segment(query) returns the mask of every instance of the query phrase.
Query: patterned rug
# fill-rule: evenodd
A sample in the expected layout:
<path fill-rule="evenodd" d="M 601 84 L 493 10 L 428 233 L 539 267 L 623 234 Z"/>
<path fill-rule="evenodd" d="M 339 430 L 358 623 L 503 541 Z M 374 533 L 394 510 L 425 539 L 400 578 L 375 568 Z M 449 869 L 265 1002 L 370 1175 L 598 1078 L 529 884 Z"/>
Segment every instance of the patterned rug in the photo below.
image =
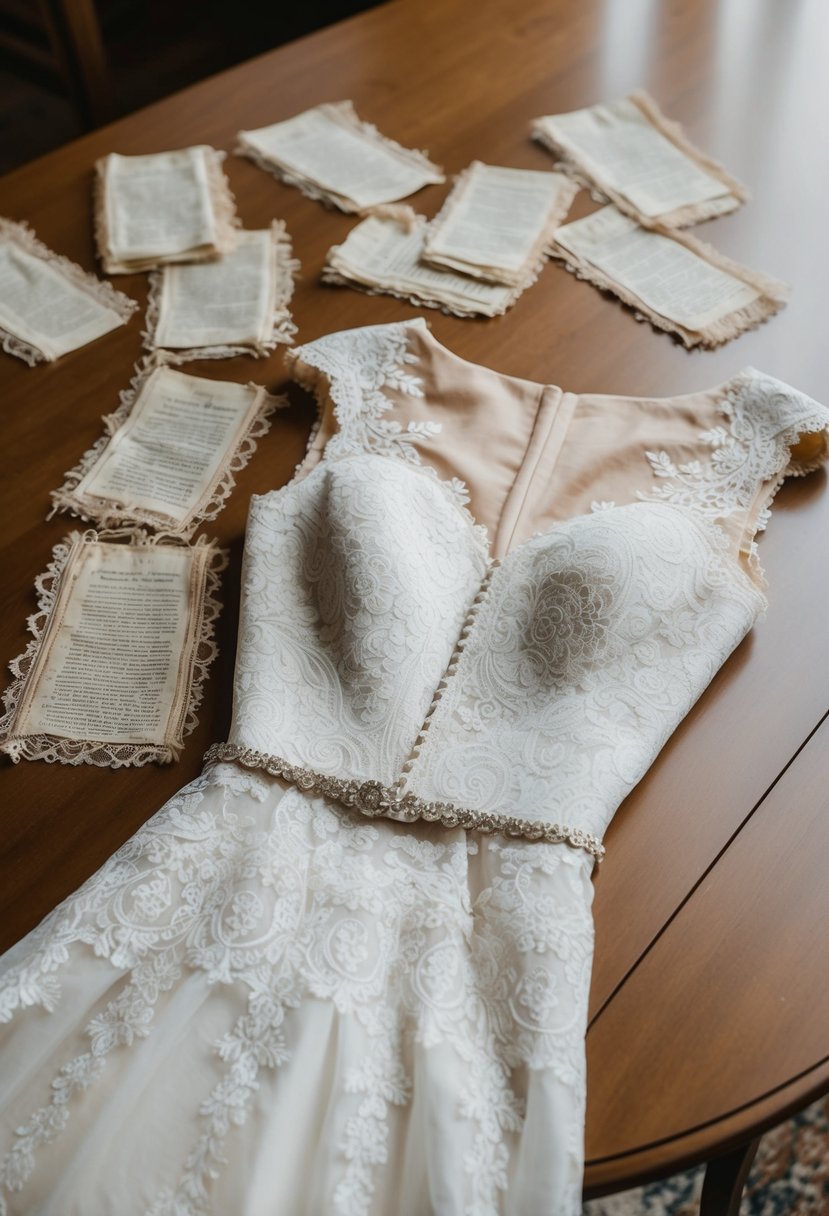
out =
<path fill-rule="evenodd" d="M 740 1216 L 829 1216 L 829 1096 L 765 1135 L 762 1140 L 743 1194 Z M 664 1181 L 591 1202 L 584 1206 L 583 1216 L 697 1216 L 703 1176 L 702 1167 L 674 1176 Z"/>

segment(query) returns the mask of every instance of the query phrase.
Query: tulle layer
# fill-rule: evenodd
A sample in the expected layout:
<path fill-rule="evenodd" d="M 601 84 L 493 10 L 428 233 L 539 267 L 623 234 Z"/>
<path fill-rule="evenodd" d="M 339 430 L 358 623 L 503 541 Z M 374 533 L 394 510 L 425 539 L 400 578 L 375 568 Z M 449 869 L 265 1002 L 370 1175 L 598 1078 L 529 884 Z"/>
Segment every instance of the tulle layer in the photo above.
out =
<path fill-rule="evenodd" d="M 590 858 L 565 846 L 508 842 L 422 824 L 372 823 L 270 778 L 221 764 L 181 791 L 87 883 L 2 960 L 0 1102 L 0 1212 L 41 1216 L 230 1216 L 432 1216 L 554 1216 L 580 1212 L 584 1107 L 584 1035 L 592 946 Z"/>

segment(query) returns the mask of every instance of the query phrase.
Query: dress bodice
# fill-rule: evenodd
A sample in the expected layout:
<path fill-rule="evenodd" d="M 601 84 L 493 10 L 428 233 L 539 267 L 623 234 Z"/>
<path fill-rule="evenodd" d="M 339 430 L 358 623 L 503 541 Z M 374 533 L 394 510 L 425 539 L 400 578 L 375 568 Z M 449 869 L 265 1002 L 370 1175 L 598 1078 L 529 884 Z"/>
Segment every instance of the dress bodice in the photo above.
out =
<path fill-rule="evenodd" d="M 433 419 L 404 425 L 389 393 L 420 401 L 423 383 L 410 354 L 411 323 L 338 334 L 293 353 L 294 373 L 315 387 L 324 409 L 331 400 L 337 429 L 288 487 L 253 501 L 247 537 L 231 749 L 286 776 L 318 786 L 367 814 L 403 819 L 426 818 L 536 839 L 566 839 L 594 851 L 615 810 L 762 610 L 764 600 L 752 542 L 766 502 L 785 473 L 805 471 L 822 457 L 826 441 L 802 441 L 802 434 L 823 432 L 829 414 L 806 396 L 758 373 L 742 374 L 711 402 L 724 422 L 685 437 L 681 464 L 667 451 L 643 451 L 626 502 L 604 501 L 602 479 L 589 486 L 593 506 L 522 539 L 513 519 L 513 545 L 494 558 L 486 533 L 467 508 L 468 489 L 420 454 L 440 441 L 441 401 L 434 401 Z M 536 498 L 535 480 L 549 484 L 551 467 L 537 447 L 537 419 L 527 444 L 536 476 L 520 461 L 514 479 L 523 483 L 518 518 Z M 552 403 L 572 420 L 579 410 L 559 389 L 535 392 L 539 415 Z M 556 455 L 572 463 L 565 432 L 554 439 Z M 545 436 L 561 430 L 556 414 L 542 423 Z M 800 463 L 789 449 L 805 442 Z M 513 489 L 502 494 L 507 511 Z"/>

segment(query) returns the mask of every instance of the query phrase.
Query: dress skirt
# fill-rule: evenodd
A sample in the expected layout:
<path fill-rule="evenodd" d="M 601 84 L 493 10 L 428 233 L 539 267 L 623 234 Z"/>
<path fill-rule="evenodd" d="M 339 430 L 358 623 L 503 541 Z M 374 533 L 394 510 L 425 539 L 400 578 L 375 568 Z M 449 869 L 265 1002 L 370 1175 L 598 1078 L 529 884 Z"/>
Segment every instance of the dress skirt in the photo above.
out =
<path fill-rule="evenodd" d="M 0 1213 L 51 1216 L 558 1216 L 581 1211 L 585 1088 L 584 1039 L 592 950 L 591 857 L 564 845 L 512 841 L 437 827 L 369 820 L 276 779 L 223 764 L 208 770 L 174 797 L 82 887 L 2 959 L 0 986 Z"/>

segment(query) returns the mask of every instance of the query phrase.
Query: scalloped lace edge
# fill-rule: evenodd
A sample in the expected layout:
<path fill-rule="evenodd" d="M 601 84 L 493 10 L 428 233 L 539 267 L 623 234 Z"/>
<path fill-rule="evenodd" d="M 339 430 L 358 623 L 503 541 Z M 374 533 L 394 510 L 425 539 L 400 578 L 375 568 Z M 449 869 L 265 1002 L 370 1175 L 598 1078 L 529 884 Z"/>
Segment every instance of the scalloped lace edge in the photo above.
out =
<path fill-rule="evenodd" d="M 268 433 L 272 413 L 290 404 L 284 395 L 271 395 L 261 386 L 250 384 L 246 386 L 259 394 L 261 404 L 216 472 L 215 483 L 203 506 L 180 528 L 171 517 L 147 508 L 131 507 L 76 493 L 77 487 L 96 465 L 117 433 L 126 422 L 141 391 L 154 371 L 176 361 L 169 359 L 167 351 L 160 351 L 144 358 L 137 366 L 128 387 L 121 392 L 119 405 L 113 413 L 103 417 L 105 432 L 84 454 L 77 465 L 67 473 L 63 486 L 51 492 L 52 508 L 46 519 L 60 512 L 71 513 L 104 529 L 127 527 L 148 527 L 187 541 L 200 525 L 217 517 L 236 485 L 235 475 L 246 467 L 257 448 L 257 440 Z"/>
<path fill-rule="evenodd" d="M 807 412 L 789 427 L 778 432 L 764 460 L 760 462 L 753 484 L 759 479 L 761 495 L 757 502 L 722 499 L 720 516 L 691 508 L 696 522 L 705 524 L 723 555 L 733 561 L 737 557 L 736 567 L 760 598 L 762 614 L 768 609 L 768 582 L 760 560 L 756 537 L 766 528 L 774 499 L 787 479 L 805 477 L 829 463 L 829 411 L 815 402 L 818 406 L 817 412 Z M 721 387 L 715 399 L 716 410 L 727 420 L 731 440 L 747 447 L 735 434 L 735 422 L 739 422 L 739 413 L 750 401 L 752 387 L 766 375 L 751 368 L 747 368 Z M 679 479 L 675 470 L 671 475 L 659 474 L 664 479 L 660 488 L 636 495 L 640 501 L 657 501 L 675 506 L 684 511 L 688 508 L 677 485 Z M 747 525 L 737 554 L 721 521 L 730 512 L 744 512 L 754 506 L 754 523 Z M 810 459 L 799 460 L 793 456 L 792 449 L 804 434 L 825 434 L 825 449 Z M 716 464 L 709 460 L 710 480 L 716 476 Z M 659 454 L 645 452 L 653 468 L 653 458 Z"/>
<path fill-rule="evenodd" d="M 236 232 L 242 226 L 237 214 L 235 199 L 222 166 L 227 153 L 202 144 L 205 150 L 205 163 L 209 195 L 215 220 L 216 239 L 212 248 L 197 252 L 184 250 L 172 255 L 160 255 L 156 258 L 141 258 L 132 263 L 124 263 L 110 252 L 108 227 L 106 219 L 105 190 L 106 156 L 96 161 L 93 191 L 93 225 L 98 256 L 105 271 L 110 274 L 128 274 L 139 273 L 167 263 L 186 261 L 201 261 L 210 260 L 233 250 L 236 244 Z"/>
<path fill-rule="evenodd" d="M 149 537 L 138 529 L 124 532 L 72 533 L 54 547 L 47 569 L 35 578 L 38 610 L 26 620 L 31 637 L 24 652 L 8 663 L 14 679 L 2 695 L 5 710 L 0 718 L 0 750 L 16 763 L 23 759 L 70 765 L 88 764 L 100 767 L 138 767 L 151 762 L 168 763 L 180 756 L 184 738 L 195 729 L 209 667 L 219 652 L 214 638 L 215 623 L 221 612 L 221 603 L 218 597 L 221 573 L 228 565 L 228 554 L 214 542 L 202 537 L 190 548 L 207 549 L 204 572 L 193 609 L 196 626 L 188 677 L 183 689 L 182 741 L 165 744 L 133 744 L 66 738 L 45 734 L 15 737 L 12 730 L 31 673 L 40 654 L 67 565 L 82 543 L 128 536 L 130 544 L 151 545 L 161 542 L 161 537 Z"/>
<path fill-rule="evenodd" d="M 271 332 L 266 338 L 248 343 L 218 344 L 178 349 L 163 347 L 156 340 L 160 316 L 161 299 L 163 288 L 164 268 L 150 271 L 145 324 L 142 334 L 144 349 L 149 352 L 164 350 L 169 364 L 178 364 L 200 359 L 218 359 L 242 356 L 264 357 L 272 353 L 278 345 L 290 345 L 298 331 L 289 308 L 295 285 L 301 270 L 301 263 L 293 255 L 292 242 L 284 221 L 274 220 L 271 225 L 274 263 L 274 301 Z"/>
<path fill-rule="evenodd" d="M 13 221 L 0 217 L 0 236 L 5 235 L 27 253 L 45 262 L 60 273 L 70 284 L 119 317 L 122 324 L 126 324 L 139 308 L 138 302 L 118 290 L 111 284 L 86 271 L 66 256 L 56 253 L 41 241 L 30 226 L 24 221 Z M 51 358 L 39 348 L 5 328 L 0 326 L 0 344 L 5 352 L 20 358 L 30 366 L 34 366 L 39 362 L 53 362 Z"/>
<path fill-rule="evenodd" d="M 422 260 L 427 264 L 495 284 L 512 287 L 519 293 L 523 293 L 536 281 L 547 262 L 547 252 L 554 238 L 555 231 L 566 218 L 579 187 L 572 179 L 564 181 L 538 234 L 520 270 L 516 272 L 500 271 L 487 271 L 482 267 L 473 264 L 463 265 L 430 252 L 429 244 L 448 217 L 474 172 L 474 165 L 470 165 L 456 177 L 453 188 L 437 215 L 426 226 Z"/>
<path fill-rule="evenodd" d="M 726 187 L 730 196 L 690 203 L 653 217 L 644 216 L 633 203 L 598 175 L 591 173 L 576 157 L 575 153 L 561 145 L 547 129 L 538 125 L 541 119 L 533 120 L 532 137 L 558 158 L 558 167 L 580 185 L 589 190 L 597 201 L 612 201 L 621 210 L 648 228 L 655 223 L 672 228 L 685 227 L 732 212 L 751 197 L 747 187 L 729 173 L 721 162 L 703 152 L 690 141 L 681 124 L 665 116 L 654 99 L 645 90 L 637 89 L 628 96 L 656 129 L 699 167 Z"/>
<path fill-rule="evenodd" d="M 375 125 L 361 120 L 357 114 L 352 102 L 348 100 L 336 103 L 324 103 L 315 108 L 323 110 L 332 117 L 332 121 L 345 128 L 368 136 L 397 157 L 427 175 L 427 181 L 422 184 L 442 184 L 445 180 L 444 170 L 432 162 L 424 150 L 410 149 L 381 133 Z M 234 152 L 249 159 L 255 164 L 281 181 L 298 189 L 308 198 L 349 214 L 364 214 L 366 210 L 347 197 L 333 193 L 317 182 L 285 166 L 261 152 L 246 140 L 245 133 L 239 132 Z"/>
<path fill-rule="evenodd" d="M 711 349 L 723 344 L 745 332 L 758 327 L 785 306 L 790 290 L 787 284 L 763 273 L 744 267 L 721 254 L 711 246 L 686 234 L 652 224 L 647 229 L 682 245 L 707 262 L 758 291 L 760 295 L 748 305 L 707 324 L 698 331 L 693 331 L 655 311 L 631 290 L 587 260 L 556 243 L 551 246 L 550 256 L 561 263 L 572 274 L 611 294 L 632 309 L 636 320 L 650 322 L 655 328 L 677 335 L 686 348 L 700 347 Z"/>

